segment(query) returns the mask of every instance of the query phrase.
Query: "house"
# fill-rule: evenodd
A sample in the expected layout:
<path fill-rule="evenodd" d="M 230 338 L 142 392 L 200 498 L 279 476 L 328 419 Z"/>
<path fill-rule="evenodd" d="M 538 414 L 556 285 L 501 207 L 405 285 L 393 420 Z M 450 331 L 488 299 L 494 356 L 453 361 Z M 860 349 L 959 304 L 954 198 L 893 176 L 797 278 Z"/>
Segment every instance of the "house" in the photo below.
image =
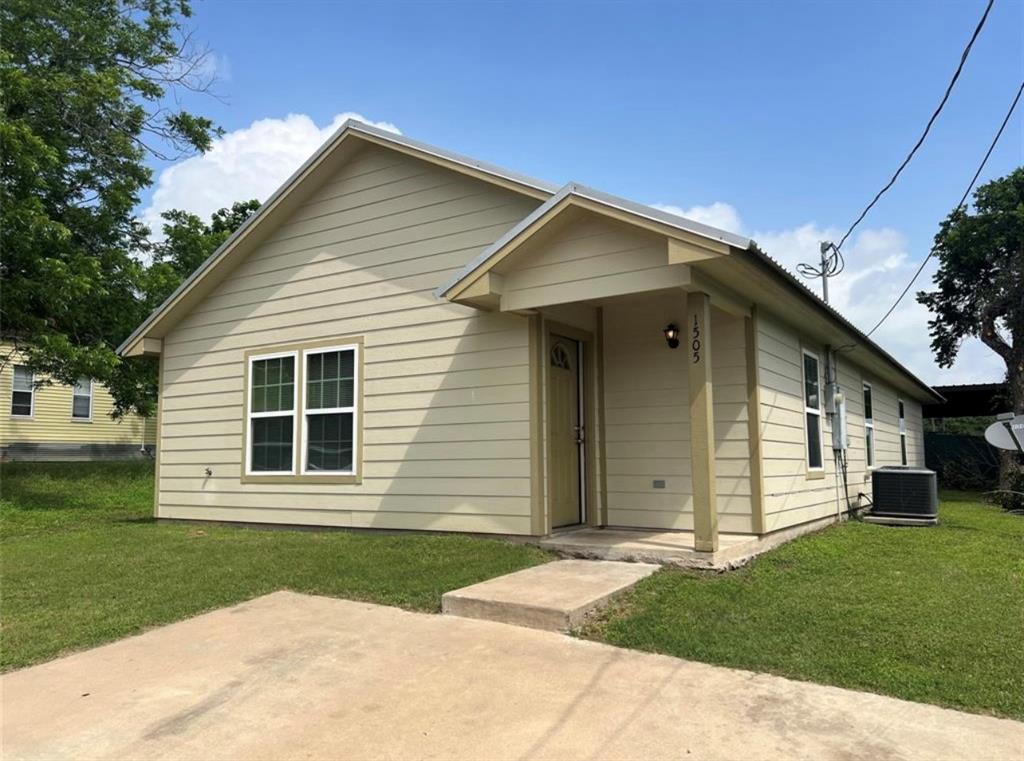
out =
<path fill-rule="evenodd" d="M 564 527 L 587 525 L 691 532 L 697 551 L 716 550 L 721 534 L 759 535 L 833 520 L 845 510 L 844 488 L 855 505 L 871 496 L 870 468 L 888 464 L 923 465 L 921 405 L 939 396 L 743 237 L 571 183 L 561 188 L 362 124 L 349 121 L 122 344 L 122 355 L 160 357 L 157 516 L 166 518 L 543 536 Z M 831 446 L 837 391 L 847 412 L 846 487 Z"/>
<path fill-rule="evenodd" d="M 23 363 L 13 344 L 4 341 L 0 346 L 0 398 L 7 407 L 0 416 L 0 461 L 28 460 L 41 461 L 123 459 L 150 455 L 155 445 L 156 422 L 132 414 L 116 421 L 110 417 L 114 401 L 102 385 L 87 378 L 82 379 L 72 387 L 35 376 Z"/>

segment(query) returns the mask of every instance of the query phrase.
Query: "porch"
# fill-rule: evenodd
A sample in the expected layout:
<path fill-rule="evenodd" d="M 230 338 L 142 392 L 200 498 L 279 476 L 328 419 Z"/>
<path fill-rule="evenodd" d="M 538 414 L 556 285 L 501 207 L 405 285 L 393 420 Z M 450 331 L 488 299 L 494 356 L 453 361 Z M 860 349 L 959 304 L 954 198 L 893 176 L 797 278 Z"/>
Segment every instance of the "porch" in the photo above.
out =
<path fill-rule="evenodd" d="M 451 301 L 483 310 L 526 316 L 529 336 L 532 534 L 545 546 L 579 557 L 649 560 L 712 568 L 742 562 L 763 530 L 757 407 L 755 309 L 752 302 L 719 281 L 720 265 L 745 243 L 732 236 L 718 238 L 699 226 L 685 230 L 672 220 L 653 219 L 576 188 L 545 205 L 483 254 L 437 294 Z M 576 526 L 576 532 L 552 534 Z"/>

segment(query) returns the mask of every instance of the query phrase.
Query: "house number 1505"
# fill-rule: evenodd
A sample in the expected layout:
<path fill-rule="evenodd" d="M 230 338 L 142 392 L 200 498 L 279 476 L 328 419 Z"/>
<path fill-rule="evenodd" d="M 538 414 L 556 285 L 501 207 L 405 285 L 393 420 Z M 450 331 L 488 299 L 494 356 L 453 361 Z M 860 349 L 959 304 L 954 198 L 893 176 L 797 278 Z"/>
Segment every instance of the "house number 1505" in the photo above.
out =
<path fill-rule="evenodd" d="M 701 334 L 700 327 L 697 315 L 694 315 L 692 334 L 692 341 L 691 346 L 692 350 L 693 362 L 696 363 L 700 361 L 700 351 L 702 346 L 701 339 Z"/>

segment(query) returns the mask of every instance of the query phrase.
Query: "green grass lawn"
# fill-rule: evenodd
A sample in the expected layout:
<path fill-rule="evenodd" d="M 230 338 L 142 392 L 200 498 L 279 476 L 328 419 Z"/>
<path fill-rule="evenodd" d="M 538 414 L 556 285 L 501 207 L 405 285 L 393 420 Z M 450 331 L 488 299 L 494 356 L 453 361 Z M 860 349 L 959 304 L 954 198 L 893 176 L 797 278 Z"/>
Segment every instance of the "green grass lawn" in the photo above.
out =
<path fill-rule="evenodd" d="M 795 541 L 759 558 L 739 571 L 722 574 L 665 569 L 647 579 L 581 634 L 617 645 L 712 663 L 875 692 L 977 712 L 1024 719 L 1024 519 L 983 504 L 967 494 L 945 494 L 938 528 L 892 528 L 853 521 Z"/>
<path fill-rule="evenodd" d="M 135 633 L 145 629 L 281 589 L 357 599 L 427 611 L 438 611 L 442 592 L 546 561 L 549 557 L 534 547 L 461 536 L 404 535 L 253 529 L 230 526 L 158 523 L 152 519 L 153 478 L 151 462 L 131 463 L 19 463 L 0 465 L 0 621 L 0 669 L 8 670 Z"/>

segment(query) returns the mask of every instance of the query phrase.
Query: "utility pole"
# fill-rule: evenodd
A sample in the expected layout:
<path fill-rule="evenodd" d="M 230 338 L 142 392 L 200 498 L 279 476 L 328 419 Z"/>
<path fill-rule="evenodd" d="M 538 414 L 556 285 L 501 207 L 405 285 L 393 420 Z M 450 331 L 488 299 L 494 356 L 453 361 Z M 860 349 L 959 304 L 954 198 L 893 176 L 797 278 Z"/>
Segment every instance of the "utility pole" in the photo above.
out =
<path fill-rule="evenodd" d="M 822 293 L 823 299 L 826 304 L 829 302 L 828 283 L 829 271 L 827 254 L 833 245 L 830 241 L 822 241 L 820 244 L 821 263 Z"/>

